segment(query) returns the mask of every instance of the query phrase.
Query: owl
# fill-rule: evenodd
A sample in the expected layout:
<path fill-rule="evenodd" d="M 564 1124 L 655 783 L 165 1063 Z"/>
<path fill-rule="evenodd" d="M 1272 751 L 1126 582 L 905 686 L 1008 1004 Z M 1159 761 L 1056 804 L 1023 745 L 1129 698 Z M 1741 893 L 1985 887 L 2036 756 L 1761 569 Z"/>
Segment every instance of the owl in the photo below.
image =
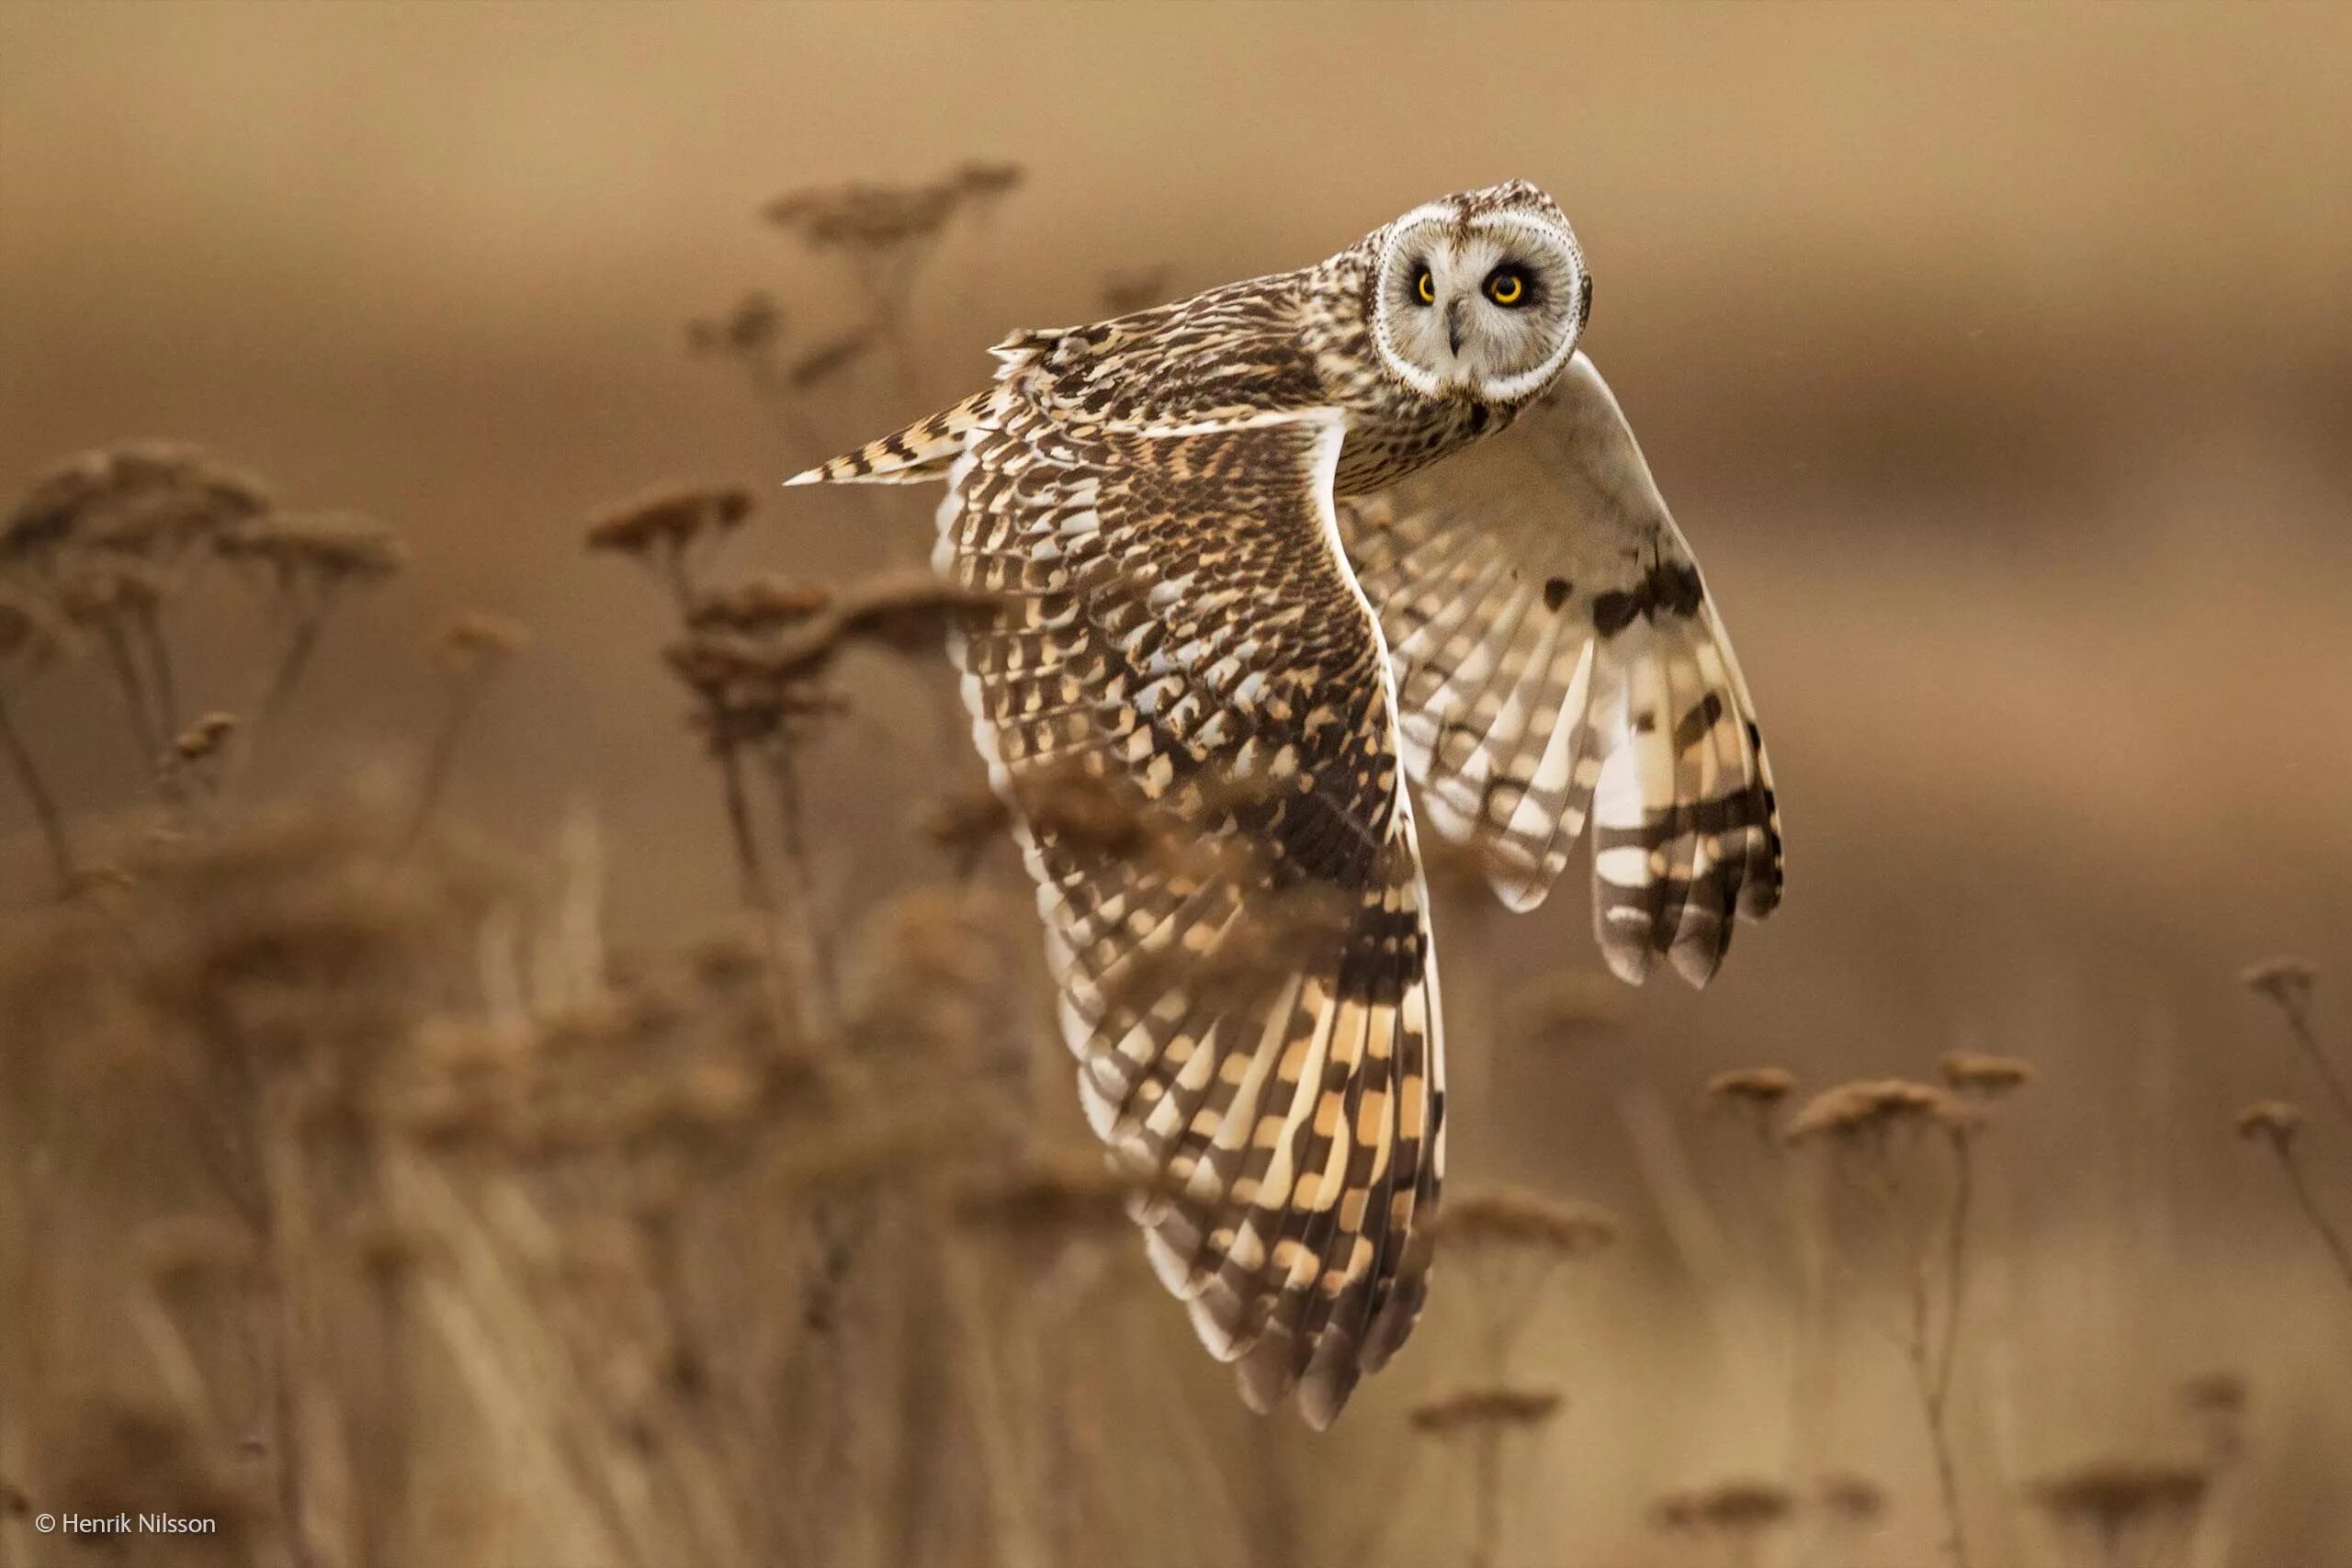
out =
<path fill-rule="evenodd" d="M 1446 1098 L 1440 995 L 1416 806 L 1517 910 L 1543 900 L 1590 819 L 1595 932 L 1609 966 L 1634 983 L 1661 962 L 1695 986 L 1716 972 L 1737 919 L 1770 912 L 1783 882 L 1777 805 L 1752 703 L 1710 596 L 1611 391 L 1577 345 L 1593 301 L 1585 255 L 1558 206 L 1518 180 L 1422 205 L 1321 263 L 1094 324 L 1012 334 L 990 389 L 787 482 L 945 483 L 934 565 L 983 605 L 952 640 L 978 750 L 1018 825 L 1088 1122 L 1135 1184 L 1131 1207 L 1156 1269 L 1257 1410 L 1291 1396 L 1319 1428 L 1408 1337 L 1425 1299 L 1444 1159 Z"/>

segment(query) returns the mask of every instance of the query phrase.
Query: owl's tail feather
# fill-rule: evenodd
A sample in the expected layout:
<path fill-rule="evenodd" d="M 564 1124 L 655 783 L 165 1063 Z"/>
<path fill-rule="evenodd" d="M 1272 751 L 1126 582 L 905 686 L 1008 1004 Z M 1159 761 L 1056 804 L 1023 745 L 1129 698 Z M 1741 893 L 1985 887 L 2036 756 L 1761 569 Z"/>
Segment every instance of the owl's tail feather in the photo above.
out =
<path fill-rule="evenodd" d="M 978 425 L 989 394 L 983 392 L 842 456 L 835 457 L 785 481 L 788 486 L 819 483 L 917 483 L 945 480 L 955 461 L 964 452 L 969 434 Z"/>

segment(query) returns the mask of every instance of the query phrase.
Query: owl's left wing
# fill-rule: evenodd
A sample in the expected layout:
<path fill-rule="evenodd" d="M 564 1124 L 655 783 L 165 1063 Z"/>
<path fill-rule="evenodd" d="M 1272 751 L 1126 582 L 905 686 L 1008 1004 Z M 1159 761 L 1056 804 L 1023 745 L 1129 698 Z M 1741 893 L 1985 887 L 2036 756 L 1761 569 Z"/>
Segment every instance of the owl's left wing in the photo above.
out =
<path fill-rule="evenodd" d="M 1090 1123 L 1120 1160 L 1157 1190 L 1136 1207 L 1158 1269 L 1215 1354 L 1238 1362 L 1244 1395 L 1261 1408 L 1295 1388 L 1317 1426 L 1332 1418 L 1362 1371 L 1376 1369 L 1408 1333 L 1420 1304 L 1442 1162 L 1442 1048 L 1423 885 L 1378 626 L 1340 557 L 1329 488 L 1343 434 L 1337 413 L 1322 410 L 1122 429 L 1089 418 L 1041 367 L 1018 357 L 984 403 L 944 507 L 937 563 L 946 577 L 997 602 L 954 642 L 976 736 L 997 788 L 1017 813 Z"/>
<path fill-rule="evenodd" d="M 1713 602 L 1614 399 L 1587 356 L 1577 353 L 1554 390 L 1501 434 L 1419 473 L 1387 492 L 1338 508 L 1349 554 L 1385 627 L 1398 689 L 1401 748 L 1438 830 L 1476 846 L 1497 894 L 1513 908 L 1530 908 L 1545 896 L 1589 815 L 1594 822 L 1595 933 L 1618 976 L 1638 983 L 1660 955 L 1694 986 L 1712 978 L 1730 941 L 1734 916 L 1758 920 L 1778 905 L 1782 885 L 1781 839 L 1772 781 L 1752 702 Z"/>

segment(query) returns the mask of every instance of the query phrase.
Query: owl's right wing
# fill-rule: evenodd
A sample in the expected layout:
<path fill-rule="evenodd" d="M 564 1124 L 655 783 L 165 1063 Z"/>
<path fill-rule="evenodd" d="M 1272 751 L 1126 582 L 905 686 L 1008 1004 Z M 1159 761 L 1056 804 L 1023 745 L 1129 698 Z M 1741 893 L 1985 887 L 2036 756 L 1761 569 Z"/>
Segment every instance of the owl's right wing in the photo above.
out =
<path fill-rule="evenodd" d="M 1339 507 L 1349 554 L 1385 630 L 1398 690 L 1402 750 L 1437 829 L 1476 847 L 1498 895 L 1513 908 L 1530 908 L 1547 894 L 1589 815 L 1593 821 L 1594 926 L 1606 960 L 1620 976 L 1638 983 L 1659 955 L 1694 986 L 1713 976 L 1730 941 L 1734 916 L 1758 920 L 1779 903 L 1782 882 L 1781 838 L 1772 782 L 1752 701 L 1713 602 L 1613 397 L 1586 355 L 1577 353 L 1554 390 L 1502 434 L 1423 470 L 1384 494 Z"/>
<path fill-rule="evenodd" d="M 946 578 L 999 602 L 955 641 L 978 746 L 1021 827 L 1090 1122 L 1119 1160 L 1152 1186 L 1136 1206 L 1156 1267 L 1215 1354 L 1238 1362 L 1244 1396 L 1261 1410 L 1296 1386 L 1308 1420 L 1327 1424 L 1356 1382 L 1401 1344 L 1419 1307 L 1442 1161 L 1442 1050 L 1425 893 L 1396 746 L 1379 629 L 1340 557 L 1329 489 L 1343 432 L 1329 410 L 1113 429 L 1072 408 L 1045 371 L 1016 359 L 984 403 L 944 506 L 937 564 Z"/>

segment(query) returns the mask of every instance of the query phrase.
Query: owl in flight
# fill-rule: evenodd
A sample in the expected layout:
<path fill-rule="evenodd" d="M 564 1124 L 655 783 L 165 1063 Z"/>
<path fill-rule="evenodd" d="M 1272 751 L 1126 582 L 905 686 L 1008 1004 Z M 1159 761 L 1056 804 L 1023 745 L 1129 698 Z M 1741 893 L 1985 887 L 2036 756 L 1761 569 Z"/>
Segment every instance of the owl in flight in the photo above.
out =
<path fill-rule="evenodd" d="M 1010 336 L 992 388 L 789 482 L 946 483 L 934 565 L 989 603 L 954 640 L 978 745 L 1020 829 L 1089 1122 L 1138 1185 L 1133 1207 L 1158 1272 L 1259 1410 L 1294 1392 L 1317 1427 L 1402 1344 L 1423 1302 L 1443 1162 L 1445 1097 L 1438 980 L 1408 776 L 1438 832 L 1468 847 L 1507 906 L 1537 905 L 1590 818 L 1596 937 L 1611 968 L 1637 983 L 1660 958 L 1693 986 L 1715 972 L 1736 917 L 1761 919 L 1781 895 L 1781 843 L 1770 776 L 1747 690 L 1702 578 L 1610 390 L 1577 344 L 1591 307 L 1591 278 L 1568 221 L 1544 191 L 1518 180 L 1422 205 L 1321 263 L 1095 324 Z"/>

